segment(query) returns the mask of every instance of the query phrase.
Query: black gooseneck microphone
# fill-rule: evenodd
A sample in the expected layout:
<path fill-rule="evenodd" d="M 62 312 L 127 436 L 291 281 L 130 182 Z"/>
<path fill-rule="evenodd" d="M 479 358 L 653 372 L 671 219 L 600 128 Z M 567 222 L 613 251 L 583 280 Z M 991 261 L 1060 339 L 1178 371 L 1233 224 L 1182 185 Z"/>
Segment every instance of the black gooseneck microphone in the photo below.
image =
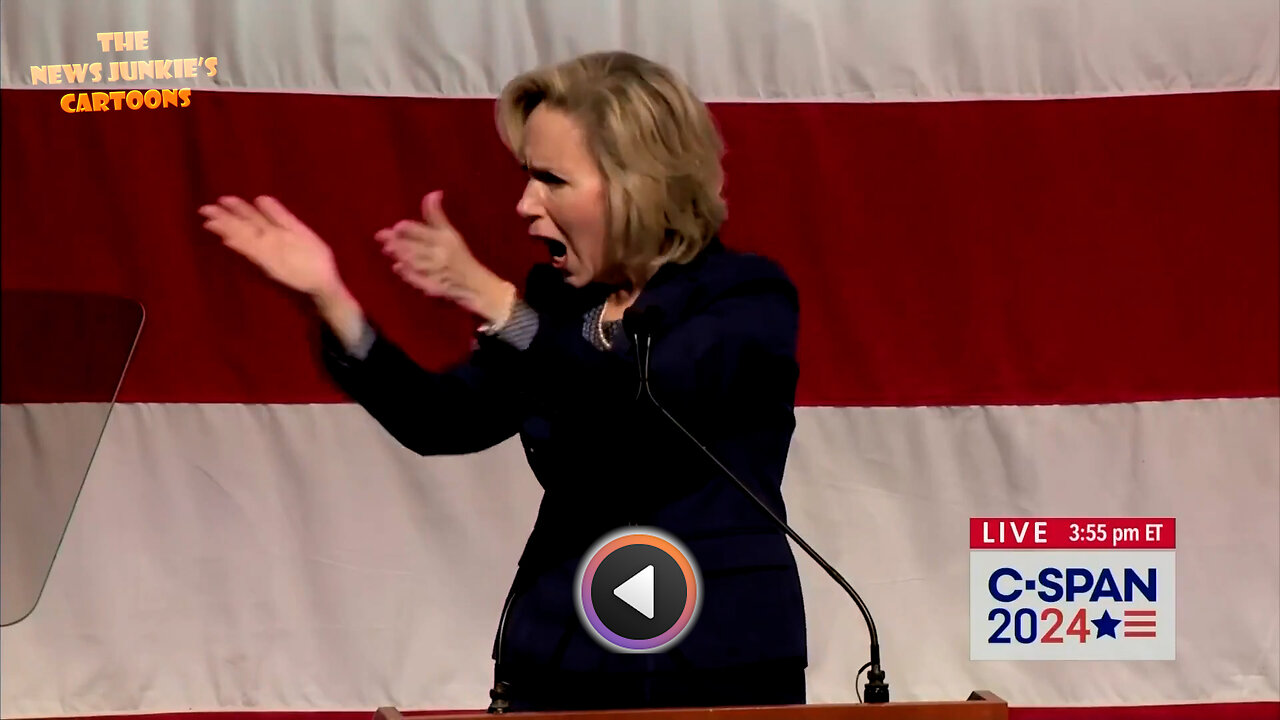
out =
<path fill-rule="evenodd" d="M 630 309 L 624 313 L 623 327 L 631 334 L 636 353 L 638 372 L 642 390 L 657 409 L 708 458 L 789 537 L 807 553 L 853 600 L 861 612 L 869 632 L 870 642 L 870 660 L 859 669 L 858 675 L 869 668 L 867 684 L 858 700 L 873 704 L 889 703 L 889 691 L 880 662 L 880 650 L 876 626 L 864 601 L 842 575 L 781 519 L 708 449 L 691 433 L 680 424 L 654 397 L 649 381 L 649 361 L 653 335 L 665 316 L 658 306 L 650 306 L 640 310 Z"/>
<path fill-rule="evenodd" d="M 504 603 L 500 618 L 495 650 L 494 684 L 489 693 L 491 702 L 487 710 L 488 714 L 506 714 L 510 709 L 510 701 L 508 695 L 510 691 L 510 683 L 503 676 L 503 667 L 502 663 L 505 629 L 509 611 L 514 600 L 522 592 L 519 583 L 514 583 Z"/>

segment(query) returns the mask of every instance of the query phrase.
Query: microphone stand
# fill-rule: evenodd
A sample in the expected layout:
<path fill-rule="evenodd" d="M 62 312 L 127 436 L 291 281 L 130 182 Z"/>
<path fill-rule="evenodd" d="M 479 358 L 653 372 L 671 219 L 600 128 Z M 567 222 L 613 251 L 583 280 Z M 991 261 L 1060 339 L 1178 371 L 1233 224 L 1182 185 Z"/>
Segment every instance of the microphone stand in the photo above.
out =
<path fill-rule="evenodd" d="M 510 702 L 509 698 L 510 684 L 502 678 L 502 661 L 505 630 L 508 613 L 515 598 L 519 593 L 520 588 L 514 585 L 506 599 L 501 613 L 496 641 L 494 676 L 494 685 L 489 693 L 491 702 L 487 710 L 487 714 L 507 714 L 510 709 Z"/>
<path fill-rule="evenodd" d="M 870 660 L 862 669 L 869 668 L 864 693 L 858 700 L 871 704 L 889 703 L 889 691 L 880 662 L 880 650 L 876 626 L 864 601 L 846 579 L 780 518 L 707 448 L 660 404 L 654 396 L 649 381 L 649 359 L 651 347 L 651 335 L 646 331 L 644 338 L 643 362 L 637 333 L 632 336 L 637 352 L 637 363 L 642 389 L 656 408 L 707 457 L 713 461 L 726 476 L 772 520 L 774 524 L 803 549 L 853 600 L 861 612 L 868 629 L 870 638 Z"/>

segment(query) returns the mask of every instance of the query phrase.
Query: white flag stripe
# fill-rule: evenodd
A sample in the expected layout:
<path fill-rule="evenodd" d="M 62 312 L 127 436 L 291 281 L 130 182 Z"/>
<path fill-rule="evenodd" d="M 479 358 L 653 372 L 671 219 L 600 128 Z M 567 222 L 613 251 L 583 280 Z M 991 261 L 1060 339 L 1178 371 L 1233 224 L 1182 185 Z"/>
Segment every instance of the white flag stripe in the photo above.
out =
<path fill-rule="evenodd" d="M 517 4 L 503 0 L 364 0 L 357 2 L 226 0 L 204 4 L 183 0 L 5 0 L 1 13 L 3 88 L 31 87 L 31 65 L 102 63 L 105 73 L 111 61 L 219 58 L 217 76 L 164 83 L 195 88 L 401 96 L 492 97 L 513 74 L 593 49 L 628 49 L 674 66 L 708 100 L 906 101 L 1097 96 L 1280 88 L 1280 6 L 1273 0 L 1045 0 L 1014 2 L 975 0 L 549 0 Z M 117 29 L 147 30 L 149 46 L 144 51 L 104 52 L 97 33 Z M 111 83 L 110 89 L 158 86 L 149 81 Z"/>
<path fill-rule="evenodd" d="M 517 441 L 474 456 L 423 459 L 400 447 L 356 405 L 119 405 L 112 417 L 39 608 L 23 622 L 0 631 L 0 702 L 7 717 L 186 710 L 370 708 L 385 704 L 422 708 L 476 707 L 484 701 L 493 670 L 489 655 L 499 611 L 541 496 Z M 1105 405 L 974 408 L 801 408 L 785 485 L 790 523 L 861 591 L 876 618 L 895 700 L 960 698 L 975 687 L 992 687 L 1016 706 L 1272 700 L 1280 693 L 1280 643 L 1275 632 L 1280 574 L 1280 446 L 1280 400 L 1273 398 Z M 1159 664 L 969 662 L 967 519 L 978 515 L 1134 516 L 1154 514 L 1178 517 L 1177 660 Z M 820 568 L 798 555 L 810 625 L 810 702 L 855 702 L 850 679 L 867 657 L 862 617 Z M 1229 613 L 1221 589 L 1232 589 Z"/>

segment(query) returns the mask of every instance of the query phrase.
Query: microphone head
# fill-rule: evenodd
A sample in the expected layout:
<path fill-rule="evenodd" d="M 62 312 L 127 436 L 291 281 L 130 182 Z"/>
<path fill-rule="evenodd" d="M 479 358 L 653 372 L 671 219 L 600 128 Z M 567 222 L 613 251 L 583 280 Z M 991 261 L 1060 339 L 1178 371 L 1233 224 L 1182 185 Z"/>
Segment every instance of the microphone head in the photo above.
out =
<path fill-rule="evenodd" d="M 665 318 L 665 311 L 659 306 L 653 305 L 642 307 L 632 307 L 624 312 L 623 321 L 623 327 L 628 334 L 632 334 L 638 337 L 652 337 L 660 328 Z"/>

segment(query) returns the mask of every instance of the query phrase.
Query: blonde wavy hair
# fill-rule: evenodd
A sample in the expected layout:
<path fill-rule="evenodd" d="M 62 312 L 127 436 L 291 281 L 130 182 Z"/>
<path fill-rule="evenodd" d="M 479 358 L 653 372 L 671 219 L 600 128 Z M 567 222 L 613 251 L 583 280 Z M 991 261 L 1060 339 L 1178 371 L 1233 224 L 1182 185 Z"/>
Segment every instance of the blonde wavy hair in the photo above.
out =
<path fill-rule="evenodd" d="M 715 237 L 728 214 L 722 195 L 724 145 L 709 110 L 669 68 L 628 52 L 597 52 L 533 70 L 511 80 L 501 92 L 496 111 L 499 134 L 507 148 L 521 160 L 525 124 L 536 107 L 543 104 L 566 113 L 578 121 L 606 183 L 607 253 L 612 264 L 621 265 L 632 282 L 642 282 L 666 262 L 687 263 Z"/>

